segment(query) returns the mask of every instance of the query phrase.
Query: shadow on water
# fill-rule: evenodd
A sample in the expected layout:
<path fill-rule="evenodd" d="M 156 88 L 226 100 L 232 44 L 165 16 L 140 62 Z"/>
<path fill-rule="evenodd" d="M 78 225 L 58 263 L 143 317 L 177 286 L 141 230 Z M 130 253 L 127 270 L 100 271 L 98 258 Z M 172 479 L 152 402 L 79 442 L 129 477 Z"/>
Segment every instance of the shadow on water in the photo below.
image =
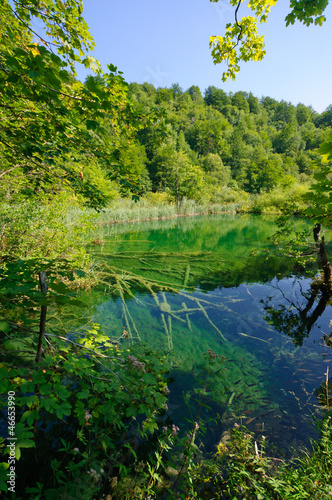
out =
<path fill-rule="evenodd" d="M 214 216 L 130 225 L 113 228 L 111 235 L 106 234 L 99 248 L 91 247 L 91 252 L 115 270 L 113 293 L 101 291 L 88 299 L 96 304 L 94 318 L 111 338 L 118 338 L 124 327 L 129 333 L 129 342 L 142 341 L 154 348 L 166 352 L 173 367 L 171 376 L 173 380 L 166 417 L 185 431 L 187 419 L 195 421 L 195 400 L 198 390 L 198 374 L 206 353 L 211 349 L 219 356 L 220 370 L 214 377 L 213 386 L 218 395 L 214 400 L 209 393 L 207 406 L 202 415 L 207 421 L 207 431 L 204 442 L 206 448 L 211 451 L 221 439 L 227 441 L 229 429 L 237 422 L 266 437 L 286 455 L 303 446 L 310 446 L 310 439 L 317 436 L 311 417 L 321 415 L 321 405 L 327 405 L 326 389 L 331 390 L 327 367 L 332 367 L 332 354 L 329 329 L 331 310 L 331 296 L 324 292 L 308 277 L 294 277 L 291 262 L 273 257 L 261 251 L 276 228 L 269 218 L 257 217 Z M 299 221 L 303 228 L 307 223 Z"/>

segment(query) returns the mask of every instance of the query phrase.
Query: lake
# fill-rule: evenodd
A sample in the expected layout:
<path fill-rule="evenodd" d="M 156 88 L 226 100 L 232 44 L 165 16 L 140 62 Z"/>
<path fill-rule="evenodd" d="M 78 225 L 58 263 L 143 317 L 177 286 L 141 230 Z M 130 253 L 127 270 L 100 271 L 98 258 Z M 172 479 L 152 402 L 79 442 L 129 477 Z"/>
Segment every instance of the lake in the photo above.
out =
<path fill-rule="evenodd" d="M 310 439 L 317 437 L 313 419 L 320 416 L 326 397 L 327 370 L 332 368 L 332 349 L 329 344 L 331 312 L 330 297 L 322 296 L 321 291 L 313 286 L 313 277 L 317 271 L 312 265 L 309 274 L 302 275 L 295 271 L 291 259 L 274 256 L 268 252 L 269 238 L 275 231 L 274 218 L 246 215 L 197 216 L 196 217 L 106 226 L 103 237 L 89 246 L 90 251 L 111 273 L 104 288 L 90 293 L 88 301 L 93 304 L 93 318 L 112 339 L 118 339 L 125 330 L 127 337 L 121 341 L 123 346 L 143 342 L 166 353 L 172 366 L 169 402 L 166 417 L 185 432 L 187 418 L 195 420 L 195 399 L 199 386 L 199 369 L 209 348 L 219 356 L 220 370 L 213 384 L 218 397 L 209 401 L 201 416 L 206 419 L 207 432 L 204 438 L 205 449 L 212 452 L 220 439 L 227 441 L 229 429 L 236 423 L 245 425 L 259 437 L 264 435 L 280 455 L 288 456 L 303 446 L 310 447 Z M 297 221 L 298 227 L 311 229 L 310 223 Z M 184 398 L 192 407 L 191 411 L 184 403 Z"/>

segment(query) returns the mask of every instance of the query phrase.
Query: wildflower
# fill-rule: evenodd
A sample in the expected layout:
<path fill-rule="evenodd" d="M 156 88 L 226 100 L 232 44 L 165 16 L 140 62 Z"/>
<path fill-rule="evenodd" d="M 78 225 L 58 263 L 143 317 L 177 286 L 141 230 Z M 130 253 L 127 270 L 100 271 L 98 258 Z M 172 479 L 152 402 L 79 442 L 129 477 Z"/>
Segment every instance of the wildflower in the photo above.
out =
<path fill-rule="evenodd" d="M 170 394 L 170 391 L 168 387 L 167 386 L 163 388 L 163 392 L 167 395 Z"/>
<path fill-rule="evenodd" d="M 145 373 L 145 363 L 140 361 L 132 355 L 130 355 L 129 354 L 128 359 L 130 363 L 133 367 L 134 368 Z"/>
<path fill-rule="evenodd" d="M 136 420 L 136 417 L 134 416 L 131 417 L 133 418 L 131 419 Z"/>
<path fill-rule="evenodd" d="M 89 476 L 90 474 L 92 478 L 96 481 L 98 481 L 100 478 L 100 474 L 97 473 L 95 469 L 90 468 L 90 469 L 87 473 Z"/>
<path fill-rule="evenodd" d="M 195 430 L 198 430 L 199 429 L 199 425 L 196 421 L 195 423 Z"/>
<path fill-rule="evenodd" d="M 179 427 L 178 427 L 173 424 L 172 427 L 172 436 L 174 436 L 178 433 L 179 429 Z"/>
<path fill-rule="evenodd" d="M 163 406 L 166 411 L 168 410 L 168 405 L 165 403 Z"/>
<path fill-rule="evenodd" d="M 85 409 L 85 415 L 84 417 L 86 422 L 88 422 L 89 419 L 93 417 L 92 416 L 87 409 L 86 411 Z"/>
<path fill-rule="evenodd" d="M 168 429 L 167 426 L 163 426 L 163 431 L 166 432 L 167 432 Z"/>
<path fill-rule="evenodd" d="M 75 448 L 72 450 L 76 453 L 79 453 L 79 448 L 75 447 L 77 448 Z"/>
<path fill-rule="evenodd" d="M 263 435 L 262 434 L 262 439 L 265 440 L 267 438 Z"/>
<path fill-rule="evenodd" d="M 101 467 L 100 472 L 102 475 L 104 472 L 104 471 Z"/>
<path fill-rule="evenodd" d="M 234 427 L 239 428 L 240 427 L 238 423 L 234 423 Z"/>

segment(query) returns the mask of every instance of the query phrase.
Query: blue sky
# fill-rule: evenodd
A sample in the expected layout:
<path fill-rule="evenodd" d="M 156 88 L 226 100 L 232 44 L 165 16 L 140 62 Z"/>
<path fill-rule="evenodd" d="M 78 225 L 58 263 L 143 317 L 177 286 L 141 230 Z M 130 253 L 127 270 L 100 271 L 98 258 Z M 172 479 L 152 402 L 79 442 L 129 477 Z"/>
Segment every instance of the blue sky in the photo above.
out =
<path fill-rule="evenodd" d="M 198 85 L 202 92 L 211 84 L 228 92 L 244 91 L 251 92 L 257 97 L 268 96 L 296 104 L 301 102 L 321 113 L 332 103 L 332 2 L 326 11 L 327 21 L 322 27 L 312 26 L 308 28 L 299 23 L 286 29 L 284 19 L 288 11 L 289 0 L 282 0 L 272 9 L 268 22 L 259 26 L 260 32 L 265 35 L 267 55 L 263 61 L 244 63 L 236 81 L 222 82 L 223 65 L 213 65 L 209 47 L 209 36 L 223 34 L 226 22 L 232 22 L 234 9 L 225 0 L 215 4 L 205 0 L 84 0 L 84 15 L 96 44 L 94 55 L 101 63 L 104 71 L 108 62 L 116 65 L 128 82 L 149 83 L 163 87 L 178 83 L 185 90 L 192 85 Z M 248 15 L 250 11 L 244 4 L 240 11 L 240 15 Z M 87 75 L 81 68 L 77 74 L 82 80 Z"/>

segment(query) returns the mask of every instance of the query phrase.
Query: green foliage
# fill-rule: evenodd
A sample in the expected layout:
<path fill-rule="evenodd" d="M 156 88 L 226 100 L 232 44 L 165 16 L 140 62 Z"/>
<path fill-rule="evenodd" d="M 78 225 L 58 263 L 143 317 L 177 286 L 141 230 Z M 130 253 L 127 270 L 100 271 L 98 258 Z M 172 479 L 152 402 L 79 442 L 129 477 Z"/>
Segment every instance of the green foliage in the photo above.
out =
<path fill-rule="evenodd" d="M 326 415 L 322 427 L 322 435 L 319 443 L 312 454 L 305 453 L 289 465 L 279 459 L 267 457 L 265 452 L 266 444 L 265 436 L 261 436 L 260 440 L 256 441 L 251 433 L 236 424 L 229 443 L 225 446 L 221 444 L 217 453 L 221 459 L 227 460 L 228 476 L 227 484 L 224 492 L 225 498 L 272 500 L 282 500 L 288 498 L 295 498 L 299 500 L 310 499 L 328 499 L 332 494 L 330 478 L 331 474 L 331 465 L 330 442 L 332 436 L 331 417 Z"/>
<path fill-rule="evenodd" d="M 185 153 L 175 151 L 169 146 L 160 149 L 158 157 L 158 165 L 160 169 L 158 175 L 160 182 L 162 188 L 170 193 L 174 197 L 177 207 L 185 196 L 192 199 L 199 199 L 203 186 L 203 172 L 199 166 L 192 165 L 189 159 Z"/>
<path fill-rule="evenodd" d="M 264 37 L 259 35 L 257 29 L 257 21 L 261 22 L 265 22 L 272 6 L 274 6 L 277 0 L 257 0 L 249 2 L 248 6 L 253 12 L 254 16 L 243 17 L 238 23 L 237 13 L 242 1 L 235 0 L 231 0 L 230 4 L 236 7 L 235 14 L 235 24 L 227 23 L 224 37 L 218 36 L 214 36 L 210 38 L 210 46 L 214 65 L 226 60 L 229 68 L 223 75 L 222 79 L 225 81 L 229 78 L 234 80 L 240 68 L 240 61 L 246 62 L 250 60 L 262 60 L 265 55 Z M 214 2 L 219 0 L 210 0 Z"/>
<path fill-rule="evenodd" d="M 115 155 L 118 164 L 113 166 L 114 172 L 111 176 L 112 179 L 119 179 L 120 191 L 123 196 L 127 195 L 131 192 L 129 188 L 133 185 L 137 186 L 137 192 L 142 194 L 151 188 L 146 167 L 147 162 L 147 158 L 144 146 L 137 142 L 133 142 L 127 145 L 123 140 Z M 129 183 L 124 181 L 124 179 L 128 179 Z"/>
<path fill-rule="evenodd" d="M 303 0 L 291 0 L 290 5 L 292 9 L 290 13 L 286 17 L 286 25 L 293 24 L 298 20 L 307 26 L 313 23 L 317 25 L 321 26 L 326 19 L 323 13 L 328 5 L 329 0 L 317 0 L 313 1 Z"/>
<path fill-rule="evenodd" d="M 138 110 L 134 110 L 127 96 L 128 86 L 114 64 L 107 65 L 108 73 L 103 73 L 98 62 L 86 53 L 93 47 L 92 39 L 82 15 L 83 6 L 81 0 L 70 0 L 65 6 L 52 0 L 42 4 L 36 0 L 23 4 L 4 0 L 0 7 L 1 30 L 0 45 L 1 62 L 0 83 L 2 102 L 0 113 L 2 126 L 0 136 L 1 177 L 0 192 L 8 198 L 35 195 L 45 192 L 51 195 L 63 188 L 70 189 L 84 198 L 89 205 L 98 208 L 106 203 L 107 193 L 92 182 L 94 176 L 83 177 L 82 166 L 97 162 L 106 172 L 113 171 L 113 153 L 121 135 L 122 140 L 128 139 L 139 130 L 155 119 L 156 113 L 142 115 Z M 75 79 L 75 63 L 81 63 L 96 73 L 97 77 L 89 77 L 84 85 Z M 34 31 L 33 23 L 36 18 L 42 21 L 47 36 L 46 40 Z"/>
<path fill-rule="evenodd" d="M 56 257 L 62 259 L 66 258 L 81 263 L 85 253 L 82 243 L 84 234 L 92 228 L 95 215 L 82 214 L 72 221 L 68 220 L 68 203 L 75 205 L 75 199 L 64 194 L 56 197 L 52 201 L 44 202 L 40 198 L 38 203 L 35 199 L 27 199 L 19 204 L 3 204 L 0 208 L 0 225 L 1 229 L 0 250 L 0 260 L 5 260 L 18 258 L 31 259 L 41 258 L 52 259 Z"/>
<path fill-rule="evenodd" d="M 210 37 L 210 47 L 214 64 L 218 64 L 224 61 L 226 61 L 228 67 L 227 71 L 223 72 L 222 80 L 225 81 L 230 77 L 234 81 L 240 69 L 240 62 L 255 61 L 262 60 L 266 54 L 264 41 L 264 37 L 259 35 L 257 28 L 257 22 L 262 23 L 267 22 L 268 16 L 272 7 L 276 5 L 277 0 L 250 0 L 246 6 L 252 11 L 252 16 L 244 16 L 239 21 L 238 16 L 239 10 L 243 2 L 242 0 L 230 0 L 230 4 L 234 7 L 234 12 L 235 22 L 226 24 L 224 36 L 216 36 Z M 299 21 L 308 26 L 313 23 L 317 25 L 321 26 L 326 19 L 323 14 L 330 0 L 290 0 L 290 7 L 291 10 L 285 19 L 287 26 Z M 220 0 L 209 0 L 212 2 L 217 2 Z"/>
<path fill-rule="evenodd" d="M 32 369 L 15 367 L 7 362 L 0 365 L 0 375 L 2 394 L 15 392 L 16 417 L 15 435 L 17 439 L 16 444 L 17 474 L 20 479 L 17 489 L 21 494 L 30 493 L 29 498 L 36 498 L 37 489 L 43 499 L 77 494 L 78 498 L 92 498 L 107 481 L 103 468 L 122 474 L 126 456 L 129 460 L 130 450 L 136 455 L 133 447 L 138 438 L 143 443 L 153 435 L 158 426 L 156 420 L 162 412 L 167 399 L 166 383 L 164 379 L 164 358 L 141 346 L 135 350 L 121 350 L 104 335 L 99 332 L 97 325 L 92 325 L 89 329 L 82 331 L 71 340 L 61 340 L 53 335 L 48 335 L 49 352 L 38 366 Z M 36 469 L 34 463 L 35 459 L 43 463 L 42 469 Z M 5 448 L 3 457 L 5 465 L 9 448 Z M 2 411 L 8 403 L 4 399 L 1 403 Z M 84 487 L 86 491 L 84 497 L 79 492 Z M 24 459 L 21 463 L 21 452 Z M 29 449 L 34 448 L 31 455 Z"/>
<path fill-rule="evenodd" d="M 265 156 L 263 148 L 256 148 L 253 153 L 252 160 L 248 167 L 247 174 L 247 178 L 244 185 L 247 192 L 256 193 L 264 189 L 268 191 L 279 183 L 283 175 L 282 165 L 280 155 L 272 154 Z"/>
<path fill-rule="evenodd" d="M 302 104 L 296 107 L 284 101 L 279 102 L 268 97 L 259 99 L 246 92 L 228 93 L 211 85 L 205 90 L 204 101 L 193 85 L 187 92 L 175 92 L 170 88 L 170 99 L 162 102 L 165 107 L 165 116 L 168 122 L 166 135 L 158 134 L 156 128 L 151 126 L 138 132 L 135 139 L 146 149 L 148 178 L 142 178 L 143 184 L 140 194 L 150 189 L 154 191 L 168 188 L 168 183 L 165 165 L 175 163 L 174 158 L 180 153 L 184 153 L 189 161 L 185 171 L 190 172 L 191 166 L 200 165 L 204 172 L 203 182 L 198 193 L 185 194 L 195 199 L 202 198 L 207 201 L 215 198 L 226 186 L 252 193 L 271 191 L 280 183 L 290 182 L 290 177 L 295 181 L 309 181 L 314 169 L 311 163 L 319 158 L 318 148 L 322 141 L 326 140 L 330 130 L 327 123 L 323 126 L 318 119 L 322 116 Z M 143 85 L 131 84 L 131 98 L 142 107 L 157 106 L 157 88 L 154 94 L 150 86 L 148 92 Z M 140 154 L 131 159 L 131 169 L 134 170 Z M 214 162 L 215 167 L 210 164 L 212 155 L 220 160 Z M 127 151 L 127 146 L 125 142 L 122 147 Z M 117 170 L 121 171 L 119 160 Z"/>
<path fill-rule="evenodd" d="M 322 156 L 322 161 L 314 175 L 315 182 L 311 186 L 310 191 L 305 198 L 310 202 L 310 206 L 307 210 L 307 215 L 311 216 L 317 222 L 322 222 L 327 225 L 331 224 L 332 212 L 332 200 L 331 196 L 332 182 L 332 171 L 331 167 L 332 163 L 332 135 L 330 135 L 329 139 L 322 144 L 319 150 Z"/>

